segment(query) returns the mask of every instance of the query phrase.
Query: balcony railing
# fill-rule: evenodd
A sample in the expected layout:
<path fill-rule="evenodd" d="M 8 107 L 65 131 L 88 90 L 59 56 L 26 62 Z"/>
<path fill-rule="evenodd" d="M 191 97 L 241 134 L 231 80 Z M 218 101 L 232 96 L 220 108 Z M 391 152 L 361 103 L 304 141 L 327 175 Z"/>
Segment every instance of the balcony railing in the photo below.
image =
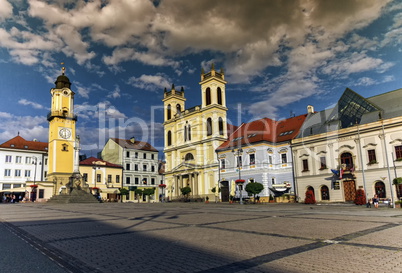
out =
<path fill-rule="evenodd" d="M 47 120 L 50 121 L 55 118 L 57 117 L 66 119 L 70 119 L 76 121 L 77 121 L 77 115 L 72 114 L 64 111 L 52 111 L 47 114 Z"/>

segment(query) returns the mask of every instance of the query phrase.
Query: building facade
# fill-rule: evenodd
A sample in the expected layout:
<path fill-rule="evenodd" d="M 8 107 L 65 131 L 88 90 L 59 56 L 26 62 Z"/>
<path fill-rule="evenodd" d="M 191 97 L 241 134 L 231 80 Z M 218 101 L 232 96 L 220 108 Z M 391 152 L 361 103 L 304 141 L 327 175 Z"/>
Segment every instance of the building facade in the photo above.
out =
<path fill-rule="evenodd" d="M 216 150 L 220 163 L 219 168 L 220 174 L 221 200 L 224 202 L 229 201 L 229 196 L 239 197 L 240 193 L 239 187 L 236 188 L 235 181 L 239 179 L 245 180 L 244 188 L 249 181 L 259 182 L 264 185 L 264 189 L 259 195 L 261 201 L 268 201 L 269 196 L 279 196 L 286 192 L 294 195 L 295 189 L 292 164 L 293 160 L 290 144 L 290 140 L 297 135 L 307 115 L 299 116 L 277 121 L 267 118 L 261 119 L 247 123 L 243 123 L 236 131 L 229 136 L 228 140 L 219 146 Z M 243 189 L 242 196 L 247 196 L 247 194 Z"/>
<path fill-rule="evenodd" d="M 48 151 L 48 143 L 35 140 L 31 141 L 26 140 L 18 135 L 0 145 L 0 195 L 15 194 L 24 198 L 30 198 L 31 189 L 27 184 L 27 180 L 32 184 L 38 184 L 46 178 L 47 170 L 47 163 L 48 159 L 47 155 Z M 37 199 L 43 199 L 47 195 L 52 193 L 50 189 L 48 194 L 45 189 L 38 191 Z"/>
<path fill-rule="evenodd" d="M 93 157 L 91 157 L 84 160 L 80 161 L 79 165 L 79 169 L 84 183 L 88 184 L 92 194 L 96 196 L 105 201 L 115 201 L 120 200 L 120 188 L 122 188 L 123 176 L 123 167 L 119 165 L 108 162 L 104 160 Z"/>
<path fill-rule="evenodd" d="M 149 198 L 152 200 L 146 200 L 146 196 L 143 196 L 141 201 L 157 201 L 160 193 L 158 192 L 159 188 L 158 185 L 161 184 L 162 177 L 158 171 L 159 167 L 158 152 L 153 146 L 146 142 L 136 140 L 135 138 L 127 139 L 110 138 L 105 145 L 101 153 L 102 159 L 103 159 L 109 162 L 123 166 L 122 186 L 130 190 L 130 193 L 126 200 L 129 201 L 138 200 L 139 196 L 136 196 L 135 191 L 137 189 L 155 188 L 155 194 Z"/>
<path fill-rule="evenodd" d="M 375 193 L 381 198 L 385 198 L 395 200 L 400 189 L 391 184 L 394 178 L 402 176 L 402 106 L 402 89 L 397 90 L 368 98 L 365 98 L 347 88 L 334 108 L 327 109 L 320 112 L 313 112 L 309 114 L 299 135 L 291 142 L 295 160 L 295 174 L 300 200 L 304 201 L 306 190 L 313 190 L 316 200 L 326 202 L 350 202 L 354 201 L 357 189 L 361 188 L 365 190 L 367 199 L 372 198 Z"/>
<path fill-rule="evenodd" d="M 217 72 L 212 64 L 210 72 L 205 73 L 202 70 L 200 83 L 201 89 L 201 105 L 193 107 L 187 108 L 185 104 L 186 101 L 184 89 L 176 90 L 173 84 L 171 91 L 164 90 L 164 130 L 165 136 L 164 151 L 166 163 L 165 170 L 166 191 L 168 199 L 175 199 L 181 196 L 181 188 L 186 187 L 191 187 L 191 192 L 190 196 L 194 198 L 203 198 L 209 196 L 213 196 L 209 190 L 218 184 L 218 161 L 215 154 L 215 149 L 227 139 L 228 130 L 226 114 L 227 110 L 226 103 L 226 83 L 223 71 Z"/>

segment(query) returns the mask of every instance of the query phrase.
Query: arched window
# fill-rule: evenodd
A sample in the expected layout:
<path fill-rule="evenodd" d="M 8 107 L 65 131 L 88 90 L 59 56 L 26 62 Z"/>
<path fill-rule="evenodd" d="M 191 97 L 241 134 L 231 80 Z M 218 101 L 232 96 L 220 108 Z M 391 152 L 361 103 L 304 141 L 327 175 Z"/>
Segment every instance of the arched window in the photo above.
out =
<path fill-rule="evenodd" d="M 379 181 L 375 183 L 375 192 L 378 196 L 380 198 L 386 198 L 386 193 L 385 184 L 383 182 Z"/>
<path fill-rule="evenodd" d="M 217 90 L 217 101 L 218 99 L 217 103 L 221 105 L 222 105 L 222 92 L 220 87 L 218 87 Z"/>
<path fill-rule="evenodd" d="M 167 120 L 170 120 L 171 118 L 171 107 L 170 103 L 167 107 Z"/>
<path fill-rule="evenodd" d="M 181 114 L 181 108 L 180 104 L 177 104 L 176 107 L 176 112 L 177 114 Z"/>
<path fill-rule="evenodd" d="M 209 118 L 207 120 L 207 136 L 213 135 L 212 134 L 212 120 L 213 119 Z"/>
<path fill-rule="evenodd" d="M 171 131 L 168 131 L 167 136 L 167 144 L 168 146 L 172 145 L 172 136 Z"/>
<path fill-rule="evenodd" d="M 321 200 L 330 200 L 329 194 L 329 190 L 327 186 L 322 186 L 321 189 Z"/>
<path fill-rule="evenodd" d="M 351 153 L 346 152 L 341 155 L 341 163 L 346 169 L 344 170 L 351 170 L 349 169 L 353 168 L 353 158 Z"/>
<path fill-rule="evenodd" d="M 190 141 L 191 139 L 191 127 L 189 123 L 188 125 L 188 121 L 187 121 L 184 127 L 184 141 Z"/>
<path fill-rule="evenodd" d="M 210 105 L 211 103 L 211 89 L 208 87 L 206 90 L 206 105 Z"/>
<path fill-rule="evenodd" d="M 192 154 L 193 153 L 187 153 L 185 156 L 185 161 L 195 160 L 194 159 L 194 158 Z"/>
<path fill-rule="evenodd" d="M 220 116 L 219 118 L 219 122 L 218 120 L 219 128 L 219 133 L 220 135 L 224 135 L 224 127 L 223 120 Z"/>

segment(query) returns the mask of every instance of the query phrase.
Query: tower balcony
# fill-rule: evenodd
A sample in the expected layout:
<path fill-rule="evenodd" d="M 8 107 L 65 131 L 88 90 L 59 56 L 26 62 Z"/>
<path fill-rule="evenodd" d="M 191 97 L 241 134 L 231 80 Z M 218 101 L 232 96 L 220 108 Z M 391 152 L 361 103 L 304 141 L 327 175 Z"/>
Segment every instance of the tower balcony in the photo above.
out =
<path fill-rule="evenodd" d="M 72 120 L 77 121 L 77 115 L 72 114 L 65 111 L 50 111 L 47 115 L 47 119 L 49 122 L 55 118 L 60 118 Z"/>

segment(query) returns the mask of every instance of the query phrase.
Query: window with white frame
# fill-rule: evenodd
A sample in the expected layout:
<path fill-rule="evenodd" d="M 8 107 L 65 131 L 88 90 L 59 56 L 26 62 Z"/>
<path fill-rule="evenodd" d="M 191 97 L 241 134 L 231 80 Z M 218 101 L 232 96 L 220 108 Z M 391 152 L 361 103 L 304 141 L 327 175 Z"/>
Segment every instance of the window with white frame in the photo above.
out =
<path fill-rule="evenodd" d="M 281 155 L 282 163 L 287 163 L 287 154 L 286 153 L 282 153 Z"/>
<path fill-rule="evenodd" d="M 320 170 L 327 169 L 326 159 L 327 158 L 323 156 L 321 157 L 320 158 Z"/>
<path fill-rule="evenodd" d="M 16 163 L 21 163 L 22 161 L 22 156 L 16 156 Z"/>
<path fill-rule="evenodd" d="M 302 160 L 302 164 L 303 168 L 302 171 L 305 172 L 309 170 L 308 163 L 308 159 L 304 159 Z"/>
<path fill-rule="evenodd" d="M 398 160 L 402 160 L 402 145 L 398 146 L 395 146 L 395 151 L 396 159 Z"/>
<path fill-rule="evenodd" d="M 12 156 L 10 155 L 6 155 L 5 160 L 6 163 L 11 163 L 12 161 Z"/>
<path fill-rule="evenodd" d="M 222 159 L 220 160 L 221 164 L 221 169 L 225 169 L 226 167 L 226 160 L 224 159 Z"/>
<path fill-rule="evenodd" d="M 374 149 L 370 149 L 372 150 L 367 150 L 368 158 L 368 162 L 369 164 L 373 164 L 377 162 L 376 158 L 376 154 Z"/>
<path fill-rule="evenodd" d="M 31 164 L 32 162 L 32 158 L 30 157 L 26 157 L 25 164 Z"/>
<path fill-rule="evenodd" d="M 25 177 L 30 177 L 31 175 L 31 171 L 29 170 L 25 170 Z"/>
<path fill-rule="evenodd" d="M 15 171 L 15 177 L 21 177 L 21 170 L 17 169 Z"/>
<path fill-rule="evenodd" d="M 250 166 L 254 166 L 255 164 L 255 154 L 253 153 L 251 154 L 249 154 Z"/>
<path fill-rule="evenodd" d="M 10 177 L 11 175 L 11 169 L 5 169 L 4 174 L 5 177 Z"/>

